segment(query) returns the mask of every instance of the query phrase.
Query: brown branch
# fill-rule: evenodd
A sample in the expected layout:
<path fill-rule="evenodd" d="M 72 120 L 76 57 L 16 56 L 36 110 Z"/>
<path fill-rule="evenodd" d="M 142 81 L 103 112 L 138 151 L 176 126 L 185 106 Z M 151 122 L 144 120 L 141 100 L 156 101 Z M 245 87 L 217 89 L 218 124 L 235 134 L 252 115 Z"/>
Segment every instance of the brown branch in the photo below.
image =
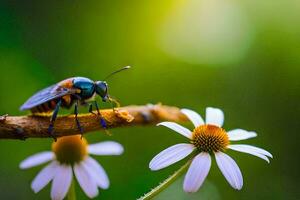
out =
<path fill-rule="evenodd" d="M 158 105 L 131 106 L 121 107 L 114 111 L 111 109 L 101 110 L 101 114 L 107 123 L 107 127 L 110 128 L 126 126 L 147 125 L 154 124 L 163 121 L 167 121 L 182 122 L 187 120 L 185 116 L 180 112 L 179 108 L 157 104 Z M 0 117 L 0 139 L 16 139 L 39 138 L 53 137 L 48 133 L 49 121 L 50 115 L 12 116 L 5 115 Z M 55 136 L 58 137 L 70 135 L 80 134 L 80 133 L 76 125 L 74 115 L 69 115 L 67 116 L 58 116 L 55 122 L 54 131 Z M 99 122 L 100 120 L 98 116 L 93 114 L 80 114 L 78 118 L 85 133 L 98 130 L 103 130 Z"/>

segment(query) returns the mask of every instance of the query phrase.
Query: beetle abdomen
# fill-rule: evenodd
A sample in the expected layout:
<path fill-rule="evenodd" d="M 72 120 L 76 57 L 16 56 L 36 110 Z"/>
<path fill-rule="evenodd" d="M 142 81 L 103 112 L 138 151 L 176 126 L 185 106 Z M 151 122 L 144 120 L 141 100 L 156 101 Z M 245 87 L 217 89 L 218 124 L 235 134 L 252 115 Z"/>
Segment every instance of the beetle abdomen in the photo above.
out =
<path fill-rule="evenodd" d="M 62 100 L 62 102 L 61 107 L 68 108 L 70 108 L 72 106 L 75 99 L 74 96 L 68 95 L 66 95 L 58 99 L 54 99 L 50 101 L 44 103 L 32 108 L 31 111 L 33 113 L 41 113 L 52 112 L 55 108 L 58 102 L 58 101 Z"/>
<path fill-rule="evenodd" d="M 37 106 L 32 108 L 31 111 L 33 113 L 37 113 L 50 112 L 54 110 L 56 106 L 57 102 L 57 100 L 53 100 L 46 102 Z"/>

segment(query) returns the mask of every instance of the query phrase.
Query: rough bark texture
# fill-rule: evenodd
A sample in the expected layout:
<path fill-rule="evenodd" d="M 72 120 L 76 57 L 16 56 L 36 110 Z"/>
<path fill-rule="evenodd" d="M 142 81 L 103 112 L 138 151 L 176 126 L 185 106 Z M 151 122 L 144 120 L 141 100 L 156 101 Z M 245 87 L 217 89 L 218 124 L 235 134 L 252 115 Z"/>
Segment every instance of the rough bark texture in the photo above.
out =
<path fill-rule="evenodd" d="M 110 109 L 102 110 L 100 111 L 107 124 L 108 129 L 116 127 L 128 126 L 145 125 L 155 124 L 162 121 L 167 121 L 182 122 L 187 120 L 185 116 L 181 113 L 179 108 L 159 104 L 155 105 L 149 105 L 137 106 L 132 105 L 125 107 L 121 107 L 115 110 Z M 0 117 L 0 139 L 15 139 L 38 138 L 53 137 L 48 131 L 50 116 L 49 114 L 42 114 L 44 115 L 18 116 L 14 116 L 4 115 Z M 58 137 L 70 135 L 80 134 L 75 122 L 75 118 L 73 114 L 66 116 L 58 116 L 55 122 L 54 129 L 54 136 Z M 103 128 L 100 124 L 100 120 L 98 116 L 93 114 L 80 114 L 78 118 L 83 129 L 83 134 L 93 131 L 99 130 L 103 130 Z"/>

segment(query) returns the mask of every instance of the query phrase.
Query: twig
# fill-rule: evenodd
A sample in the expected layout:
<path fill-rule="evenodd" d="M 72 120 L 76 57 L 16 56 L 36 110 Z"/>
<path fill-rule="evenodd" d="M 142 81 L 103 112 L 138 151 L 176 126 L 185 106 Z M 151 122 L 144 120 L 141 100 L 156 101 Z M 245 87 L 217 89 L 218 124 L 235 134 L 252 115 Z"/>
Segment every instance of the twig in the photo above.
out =
<path fill-rule="evenodd" d="M 187 120 L 185 116 L 180 112 L 179 108 L 157 104 L 158 105 L 150 105 L 121 107 L 114 111 L 113 109 L 100 110 L 101 114 L 107 123 L 107 128 L 127 126 L 145 125 L 154 124 L 163 121 L 169 121 L 182 122 Z M 18 116 L 13 116 L 3 115 L 0 119 L 0 139 L 16 139 L 37 138 L 53 137 L 48 132 L 50 114 L 44 114 L 42 115 Z M 75 122 L 75 118 L 73 114 L 66 116 L 58 116 L 55 122 L 54 131 L 55 136 L 58 137 L 70 135 L 80 134 Z M 89 114 L 80 114 L 78 118 L 83 129 L 83 133 L 104 129 L 100 126 L 100 120 L 97 115 Z"/>

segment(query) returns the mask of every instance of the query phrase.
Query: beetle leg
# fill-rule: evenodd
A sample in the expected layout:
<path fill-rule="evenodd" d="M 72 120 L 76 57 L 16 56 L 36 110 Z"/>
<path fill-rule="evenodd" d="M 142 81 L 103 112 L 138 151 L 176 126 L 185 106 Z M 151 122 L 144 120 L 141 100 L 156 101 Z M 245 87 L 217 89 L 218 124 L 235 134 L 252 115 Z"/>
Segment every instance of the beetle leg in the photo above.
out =
<path fill-rule="evenodd" d="M 111 104 L 112 108 L 114 112 L 117 112 L 116 108 L 119 108 L 120 106 L 120 102 L 113 98 L 109 97 L 109 101 Z"/>
<path fill-rule="evenodd" d="M 48 128 L 48 132 L 51 134 L 55 141 L 58 139 L 54 136 L 53 132 L 54 128 L 54 123 L 57 117 L 58 112 L 62 102 L 62 100 L 59 100 L 56 105 L 52 115 L 50 119 L 50 124 Z"/>
<path fill-rule="evenodd" d="M 89 104 L 89 113 L 96 115 L 98 114 L 94 113 L 92 109 L 93 109 L 93 105 L 91 104 Z"/>
<path fill-rule="evenodd" d="M 78 119 L 78 101 L 75 102 L 75 107 L 74 111 L 76 123 L 79 130 L 81 134 L 82 137 L 83 132 L 83 128 L 82 128 Z"/>
<path fill-rule="evenodd" d="M 101 126 L 105 129 L 107 128 L 107 125 L 99 110 L 98 104 L 96 100 L 94 103 L 96 108 L 97 113 L 100 118 L 100 122 Z"/>

